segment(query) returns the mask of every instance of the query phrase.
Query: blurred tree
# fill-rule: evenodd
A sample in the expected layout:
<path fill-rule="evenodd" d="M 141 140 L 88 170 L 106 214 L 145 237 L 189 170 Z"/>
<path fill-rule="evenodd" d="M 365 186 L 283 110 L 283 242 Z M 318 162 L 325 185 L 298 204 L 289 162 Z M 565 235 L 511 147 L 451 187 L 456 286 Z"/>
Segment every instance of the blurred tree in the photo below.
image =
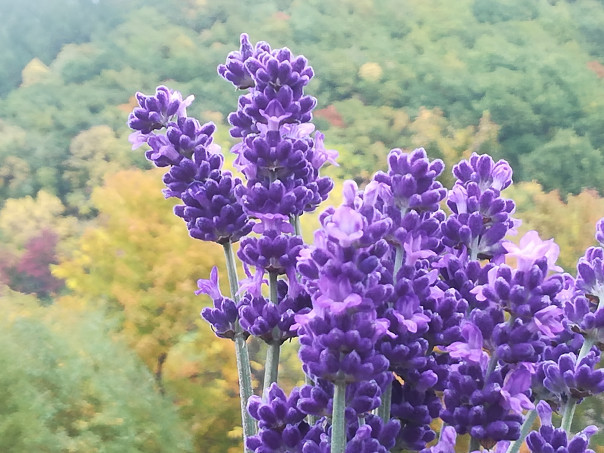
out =
<path fill-rule="evenodd" d="M 58 253 L 64 253 L 70 248 L 75 237 L 79 231 L 77 218 L 65 215 L 65 208 L 59 199 L 55 196 L 42 191 L 35 198 L 30 196 L 18 199 L 8 199 L 0 212 L 0 243 L 11 252 L 19 255 L 31 239 L 37 236 L 44 230 L 52 230 L 59 238 L 62 243 Z"/>
<path fill-rule="evenodd" d="M 0 207 L 6 198 L 16 198 L 32 194 L 33 190 L 33 185 L 31 180 L 29 163 L 24 158 L 25 150 L 27 147 L 27 131 L 0 119 Z"/>
<path fill-rule="evenodd" d="M 550 142 L 542 145 L 533 151 L 520 157 L 520 165 L 525 175 L 530 175 L 541 184 L 547 192 L 558 188 L 563 196 L 569 193 L 578 194 L 585 188 L 592 188 L 604 193 L 604 154 L 594 148 L 587 137 L 578 136 L 575 132 L 569 129 L 558 130 Z"/>
<path fill-rule="evenodd" d="M 31 60 L 24 68 L 22 72 L 22 81 L 21 86 L 25 87 L 31 85 L 42 82 L 48 78 L 50 70 L 45 64 L 36 57 Z"/>
<path fill-rule="evenodd" d="M 106 37 L 114 26 L 143 4 L 159 4 L 153 0 L 130 0 L 126 2 L 119 0 L 87 1 L 55 0 L 33 0 L 26 2 L 16 2 L 9 0 L 0 0 L 0 9 L 3 13 L 3 26 L 0 30 L 0 97 L 20 84 L 21 69 L 35 56 L 46 64 L 50 63 L 65 43 L 83 43 L 95 36 Z"/>
<path fill-rule="evenodd" d="M 190 437 L 171 404 L 154 391 L 152 377 L 135 356 L 121 342 L 113 340 L 107 335 L 108 323 L 99 312 L 81 312 L 59 306 L 40 307 L 36 299 L 0 288 L 1 305 L 0 330 L 0 381 L 3 391 L 0 395 L 0 450 L 7 453 L 19 453 L 27 451 L 42 451 L 50 453 L 72 451 L 108 453 L 192 452 Z"/>
<path fill-rule="evenodd" d="M 0 284 L 4 284 L 16 291 L 27 294 L 34 294 L 44 302 L 48 302 L 50 297 L 63 287 L 63 282 L 51 275 L 50 266 L 57 263 L 56 248 L 58 237 L 54 232 L 48 229 L 44 229 L 40 233 L 29 240 L 22 255 L 18 259 L 6 252 L 0 265 Z"/>
<path fill-rule="evenodd" d="M 117 137 L 112 129 L 107 125 L 93 127 L 78 134 L 72 141 L 70 145 L 70 156 L 65 162 L 63 177 L 70 187 L 67 201 L 71 207 L 76 209 L 80 216 L 90 214 L 92 207 L 90 196 L 95 187 L 102 185 L 104 177 L 123 169 L 133 166 L 134 157 L 139 153 L 133 153 L 130 146 L 125 137 Z"/>

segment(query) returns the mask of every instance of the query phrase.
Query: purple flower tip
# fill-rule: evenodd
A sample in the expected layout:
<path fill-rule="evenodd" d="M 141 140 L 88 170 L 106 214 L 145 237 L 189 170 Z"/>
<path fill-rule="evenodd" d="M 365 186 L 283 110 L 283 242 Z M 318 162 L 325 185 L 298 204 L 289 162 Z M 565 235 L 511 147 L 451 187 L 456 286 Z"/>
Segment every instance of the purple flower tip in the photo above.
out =
<path fill-rule="evenodd" d="M 348 206 L 341 206 L 336 209 L 334 213 L 324 226 L 325 230 L 329 236 L 338 241 L 342 247 L 349 247 L 363 236 L 363 218 L 361 214 Z"/>
<path fill-rule="evenodd" d="M 220 290 L 219 285 L 218 269 L 215 265 L 211 271 L 210 275 L 210 279 L 199 279 L 197 283 L 199 289 L 195 293 L 196 295 L 205 294 L 209 295 L 213 300 L 219 299 L 223 297 Z"/>
<path fill-rule="evenodd" d="M 602 247 L 604 247 L 604 217 L 597 222 L 596 227 L 596 232 L 595 237 Z"/>

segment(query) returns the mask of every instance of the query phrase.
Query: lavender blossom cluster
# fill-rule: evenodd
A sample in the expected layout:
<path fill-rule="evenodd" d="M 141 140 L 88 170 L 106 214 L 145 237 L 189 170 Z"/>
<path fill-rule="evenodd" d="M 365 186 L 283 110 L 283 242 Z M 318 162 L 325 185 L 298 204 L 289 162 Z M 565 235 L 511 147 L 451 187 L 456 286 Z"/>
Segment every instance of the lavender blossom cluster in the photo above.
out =
<path fill-rule="evenodd" d="M 575 278 L 555 264 L 560 250 L 553 240 L 543 240 L 532 230 L 515 242 L 506 239 L 516 233 L 515 203 L 502 192 L 512 184 L 512 170 L 506 161 L 475 153 L 452 168 L 456 183 L 448 190 L 437 180 L 444 171 L 443 161 L 430 159 L 423 148 L 408 152 L 396 148 L 388 154 L 388 171 L 376 173 L 362 190 L 353 181 L 344 181 L 342 205 L 323 210 L 312 246 L 302 242 L 298 218 L 325 201 L 334 183 L 318 172 L 327 162 L 336 165 L 337 152 L 324 148 L 324 137 L 311 123 L 316 100 L 304 91 L 314 74 L 306 59 L 285 48 L 273 50 L 265 41 L 252 45 L 244 33 L 239 50 L 230 53 L 217 72 L 241 91 L 237 110 L 228 117 L 234 139 L 234 167 L 243 175 L 243 181 L 223 169 L 224 158 L 212 137 L 215 127 L 186 116 L 193 99 L 161 85 L 151 97 L 137 93 L 138 106 L 129 117 L 134 148 L 147 143 L 146 157 L 158 167 L 167 167 L 165 196 L 182 200 L 174 213 L 185 220 L 191 237 L 223 244 L 231 265 L 230 244 L 240 241 L 238 255 L 247 277 L 239 282 L 233 264 L 230 269 L 231 297 L 222 296 L 215 267 L 209 280 L 198 280 L 199 292 L 210 296 L 215 304 L 201 312 L 219 338 L 244 338 L 237 353 L 244 352 L 248 336 L 260 338 L 276 351 L 284 341 L 297 337 L 306 383 L 286 393 L 268 370 L 263 393 L 246 397 L 242 417 L 254 420 L 246 434 L 244 449 L 249 452 L 334 453 L 393 452 L 452 453 L 461 435 L 470 438 L 470 451 L 517 452 L 525 439 L 531 453 L 593 452 L 587 446 L 596 429 L 590 426 L 573 437 L 570 428 L 576 404 L 604 390 L 604 371 L 598 368 L 604 340 L 604 218 L 595 226 L 598 246 L 590 247 L 579 261 Z M 562 415 L 562 427 L 552 427 L 552 409 Z M 530 431 L 536 411 L 542 420 L 540 429 Z M 245 370 L 244 355 L 238 356 L 240 375 Z"/>

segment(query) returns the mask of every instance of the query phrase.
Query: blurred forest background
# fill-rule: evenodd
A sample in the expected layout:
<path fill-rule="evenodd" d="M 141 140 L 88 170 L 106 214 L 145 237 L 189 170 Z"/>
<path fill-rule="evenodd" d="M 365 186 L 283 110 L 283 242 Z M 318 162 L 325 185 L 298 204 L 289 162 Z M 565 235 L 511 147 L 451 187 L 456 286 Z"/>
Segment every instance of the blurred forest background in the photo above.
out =
<path fill-rule="evenodd" d="M 197 314 L 210 301 L 193 295 L 197 278 L 206 278 L 213 263 L 222 263 L 222 249 L 189 238 L 184 225 L 161 194 L 161 171 L 151 169 L 141 152 L 131 152 L 126 124 L 136 90 L 151 94 L 161 82 L 197 98 L 188 114 L 219 125 L 218 141 L 226 150 L 231 144 L 225 118 L 235 108 L 238 93 L 216 74 L 216 67 L 238 44 L 240 32 L 308 57 L 317 74 L 307 91 L 319 100 L 314 122 L 326 135 L 327 146 L 339 150 L 341 167 L 329 170 L 336 179 L 353 178 L 362 185 L 374 171 L 385 168 L 388 149 L 424 147 L 432 158 L 443 158 L 449 169 L 442 182 L 451 185 L 450 166 L 475 151 L 510 161 L 516 184 L 506 193 L 517 202 L 523 230 L 537 229 L 544 238 L 554 237 L 562 249 L 561 263 L 570 273 L 585 248 L 593 243 L 594 222 L 604 215 L 604 0 L 261 0 L 246 3 L 239 0 L 0 0 L 0 313 L 0 452 L 238 452 L 240 439 L 237 381 L 232 344 L 216 339 Z M 591 400 L 576 420 L 578 427 L 590 422 L 604 428 L 604 404 Z M 291 386 L 300 378 L 294 372 L 285 375 Z M 286 360 L 296 361 L 293 344 Z"/>

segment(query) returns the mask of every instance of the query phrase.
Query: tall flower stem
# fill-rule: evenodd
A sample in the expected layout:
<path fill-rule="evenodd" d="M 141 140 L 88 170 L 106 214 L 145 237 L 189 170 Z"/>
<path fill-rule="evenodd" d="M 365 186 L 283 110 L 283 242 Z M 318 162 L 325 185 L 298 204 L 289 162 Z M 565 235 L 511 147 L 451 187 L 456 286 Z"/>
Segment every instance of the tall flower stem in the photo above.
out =
<path fill-rule="evenodd" d="M 391 404 L 392 394 L 392 382 L 390 382 L 385 389 L 381 397 L 381 404 L 378 409 L 377 414 L 385 423 L 390 419 Z"/>
<path fill-rule="evenodd" d="M 339 382 L 335 384 L 332 417 L 332 426 L 331 453 L 344 453 L 347 441 L 346 436 L 345 410 L 346 406 L 346 389 L 347 383 Z"/>
<path fill-rule="evenodd" d="M 263 392 L 267 391 L 272 383 L 277 382 L 278 376 L 278 369 L 279 365 L 281 344 L 278 338 L 279 332 L 278 326 L 274 328 L 273 335 L 273 341 L 268 346 L 265 366 L 265 370 Z M 277 282 L 277 274 L 274 272 L 269 272 L 269 287 L 270 299 L 273 304 L 278 304 Z"/>
<path fill-rule="evenodd" d="M 561 428 L 570 436 L 570 432 L 572 423 L 577 403 L 577 399 L 570 397 L 566 403 L 564 407 L 563 415 L 561 424 Z"/>
<path fill-rule="evenodd" d="M 294 235 L 302 237 L 301 225 L 300 220 L 300 215 L 293 215 L 290 220 L 294 228 Z M 314 386 L 315 384 L 313 380 L 310 376 L 305 373 L 304 378 L 305 385 Z M 307 421 L 312 427 L 316 423 L 317 417 L 309 414 L 307 417 Z"/>
<path fill-rule="evenodd" d="M 252 387 L 251 371 L 249 355 L 246 341 L 241 326 L 237 322 L 234 340 L 236 353 L 236 359 L 239 382 L 241 411 L 244 439 L 244 445 L 246 438 L 256 435 L 256 426 L 255 422 L 247 410 L 247 403 L 253 392 Z M 238 283 L 237 272 L 231 243 L 227 242 L 223 246 L 226 262 L 227 272 L 230 288 L 231 296 L 233 300 L 237 301 Z M 249 451 L 244 446 L 244 452 Z"/>
<path fill-rule="evenodd" d="M 527 413 L 526 417 L 522 426 L 520 436 L 516 441 L 512 442 L 508 449 L 506 453 L 518 453 L 524 441 L 528 434 L 531 430 L 533 424 L 537 416 L 537 412 L 535 408 Z"/>
<path fill-rule="evenodd" d="M 471 437 L 469 448 L 468 452 L 470 453 L 475 451 L 480 450 L 480 445 L 479 440 L 474 437 Z"/>
<path fill-rule="evenodd" d="M 302 235 L 301 229 L 300 216 L 296 215 L 291 217 L 291 223 L 294 228 L 294 234 L 301 237 Z"/>
<path fill-rule="evenodd" d="M 389 382 L 382 395 L 381 399 L 381 403 L 377 411 L 377 415 L 386 423 L 390 418 L 391 407 L 392 393 L 392 382 Z M 402 246 L 398 245 L 395 252 L 395 260 L 393 272 L 393 279 L 396 285 L 397 275 L 402 266 L 403 256 L 404 252 L 403 251 Z"/>

